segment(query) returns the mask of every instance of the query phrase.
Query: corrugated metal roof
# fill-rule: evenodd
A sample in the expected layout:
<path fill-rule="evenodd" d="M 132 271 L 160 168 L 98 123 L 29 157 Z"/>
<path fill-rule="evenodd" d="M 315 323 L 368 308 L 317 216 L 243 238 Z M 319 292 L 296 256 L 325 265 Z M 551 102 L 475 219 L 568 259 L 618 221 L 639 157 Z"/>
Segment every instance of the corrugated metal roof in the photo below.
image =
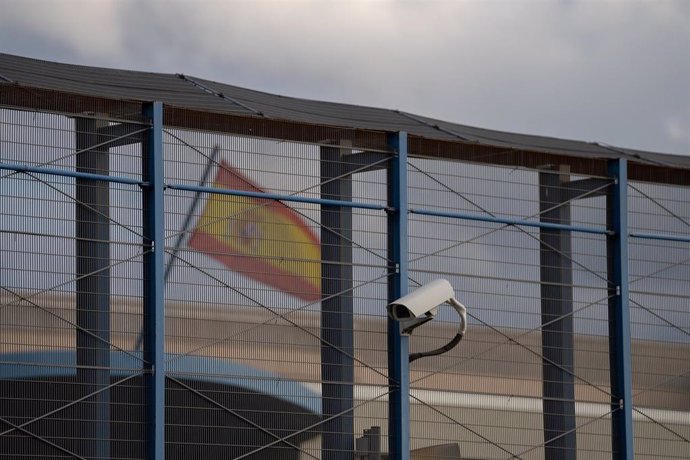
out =
<path fill-rule="evenodd" d="M 172 105 L 197 109 L 247 114 L 252 115 L 251 111 L 230 103 L 212 94 L 207 93 L 174 74 L 166 74 L 99 68 L 42 61 L 4 54 L 0 54 L 0 75 L 11 83 L 26 87 L 32 87 L 92 96 L 99 97 L 140 101 L 149 101 L 158 100 Z"/>
<path fill-rule="evenodd" d="M 158 100 L 166 104 L 182 108 L 327 126 L 391 132 L 406 131 L 413 136 L 442 141 L 454 141 L 501 148 L 531 151 L 588 158 L 629 158 L 638 163 L 676 168 L 690 169 L 690 156 L 663 154 L 622 148 L 595 143 L 504 132 L 467 126 L 395 110 L 286 97 L 238 87 L 183 74 L 168 74 L 100 68 L 49 62 L 0 53 L 0 84 L 9 84 L 119 100 L 148 101 Z"/>

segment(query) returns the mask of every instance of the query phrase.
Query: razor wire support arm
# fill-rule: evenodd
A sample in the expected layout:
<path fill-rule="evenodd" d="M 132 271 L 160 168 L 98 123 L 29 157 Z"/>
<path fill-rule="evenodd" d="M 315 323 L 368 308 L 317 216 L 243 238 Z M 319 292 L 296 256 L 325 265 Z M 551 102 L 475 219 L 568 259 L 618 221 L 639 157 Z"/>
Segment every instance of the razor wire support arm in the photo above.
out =
<path fill-rule="evenodd" d="M 410 363 L 421 358 L 443 354 L 452 349 L 461 341 L 465 334 L 467 327 L 467 322 L 466 307 L 454 298 L 447 301 L 459 315 L 460 319 L 460 326 L 455 336 L 445 345 L 439 348 L 429 351 L 410 354 L 409 361 Z M 426 322 L 426 319 L 421 321 Z"/>
<path fill-rule="evenodd" d="M 395 152 L 388 170 L 388 203 L 391 210 L 388 215 L 388 253 L 390 261 L 388 284 L 388 301 L 392 302 L 408 293 L 408 224 L 407 149 L 407 133 L 400 132 L 391 136 L 389 143 Z M 409 336 L 403 334 L 399 322 L 389 317 L 387 323 L 388 366 L 390 394 L 389 398 L 388 435 L 389 460 L 410 460 L 409 365 Z"/>
<path fill-rule="evenodd" d="M 164 214 L 163 127 L 163 108 L 161 102 L 153 102 L 144 106 L 144 116 L 151 121 L 151 128 L 146 139 L 142 145 L 142 175 L 148 185 L 143 188 L 142 209 L 145 254 L 143 267 L 144 273 L 143 299 L 144 307 L 143 317 L 144 343 L 143 353 L 145 370 L 144 377 L 146 389 L 146 443 L 148 460 L 165 460 L 164 428 L 165 394 L 164 321 L 164 254 L 165 250 L 164 229 Z"/>
<path fill-rule="evenodd" d="M 627 199 L 627 161 L 623 159 L 611 160 L 608 167 L 609 173 L 615 180 L 607 199 L 607 216 L 609 228 L 613 230 L 613 235 L 607 239 L 609 284 L 609 302 L 608 309 L 610 370 L 612 422 L 612 444 L 613 460 L 632 460 L 634 456 L 633 446 L 632 399 L 632 385 L 631 340 L 629 302 Z"/>

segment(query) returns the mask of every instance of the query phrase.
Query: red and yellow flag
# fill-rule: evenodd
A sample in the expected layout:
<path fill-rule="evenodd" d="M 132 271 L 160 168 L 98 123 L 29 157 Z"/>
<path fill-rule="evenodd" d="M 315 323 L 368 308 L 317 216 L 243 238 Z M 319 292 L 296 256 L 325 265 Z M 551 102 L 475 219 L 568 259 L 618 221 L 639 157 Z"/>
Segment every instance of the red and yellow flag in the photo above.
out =
<path fill-rule="evenodd" d="M 228 268 L 273 287 L 280 289 L 304 300 L 313 301 L 320 299 L 321 284 L 320 245 L 316 236 L 295 211 L 279 201 L 249 197 L 212 194 L 207 200 L 205 208 L 188 242 L 189 246 L 212 257 Z M 256 192 L 263 191 L 222 161 L 214 185 L 218 188 Z"/>

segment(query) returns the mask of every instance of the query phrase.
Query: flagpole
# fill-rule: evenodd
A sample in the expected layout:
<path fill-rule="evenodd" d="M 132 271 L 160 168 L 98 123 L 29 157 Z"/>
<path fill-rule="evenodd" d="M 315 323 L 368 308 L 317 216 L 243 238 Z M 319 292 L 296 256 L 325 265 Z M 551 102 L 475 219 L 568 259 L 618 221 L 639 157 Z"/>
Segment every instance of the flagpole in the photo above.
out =
<path fill-rule="evenodd" d="M 164 283 L 167 284 L 168 279 L 184 239 L 187 235 L 188 228 L 193 217 L 193 213 L 203 192 L 197 191 L 194 195 L 192 202 L 188 211 L 184 222 L 182 226 L 182 230 L 178 233 L 177 238 L 164 273 Z M 212 167 L 220 149 L 218 145 L 215 145 L 198 184 L 201 188 L 207 181 Z"/>
<path fill-rule="evenodd" d="M 164 277 L 164 286 L 167 285 L 168 280 L 178 253 L 185 238 L 190 224 L 192 220 L 194 211 L 198 203 L 202 193 L 201 191 L 196 191 L 191 204 L 187 213 L 181 230 L 178 234 L 167 264 L 165 268 Z M 198 183 L 199 187 L 205 186 L 213 165 L 220 150 L 217 144 L 213 149 L 200 179 Z M 143 328 L 137 339 L 135 346 L 135 350 L 139 350 L 143 340 Z"/>

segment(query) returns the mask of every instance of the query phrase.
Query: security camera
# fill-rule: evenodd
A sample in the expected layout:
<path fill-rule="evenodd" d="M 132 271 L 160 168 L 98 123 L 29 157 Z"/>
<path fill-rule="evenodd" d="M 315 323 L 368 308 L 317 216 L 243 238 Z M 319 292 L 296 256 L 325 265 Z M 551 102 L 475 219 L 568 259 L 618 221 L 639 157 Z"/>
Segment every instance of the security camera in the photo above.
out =
<path fill-rule="evenodd" d="M 439 305 L 444 303 L 454 298 L 455 294 L 452 286 L 446 279 L 437 279 L 398 299 L 388 305 L 387 307 L 389 315 L 392 319 L 399 321 L 408 320 L 425 316 L 432 319 L 436 314 Z"/>
<path fill-rule="evenodd" d="M 437 312 L 439 305 L 447 303 L 456 311 L 460 318 L 460 324 L 457 332 L 453 339 L 444 346 L 434 350 L 411 354 L 408 361 L 412 362 L 420 358 L 442 354 L 455 347 L 463 337 L 467 328 L 467 308 L 455 298 L 454 289 L 446 279 L 437 279 L 423 286 L 411 293 L 391 303 L 387 306 L 388 313 L 391 318 L 399 322 L 401 333 L 405 335 L 411 335 L 414 329 L 433 319 Z"/>

